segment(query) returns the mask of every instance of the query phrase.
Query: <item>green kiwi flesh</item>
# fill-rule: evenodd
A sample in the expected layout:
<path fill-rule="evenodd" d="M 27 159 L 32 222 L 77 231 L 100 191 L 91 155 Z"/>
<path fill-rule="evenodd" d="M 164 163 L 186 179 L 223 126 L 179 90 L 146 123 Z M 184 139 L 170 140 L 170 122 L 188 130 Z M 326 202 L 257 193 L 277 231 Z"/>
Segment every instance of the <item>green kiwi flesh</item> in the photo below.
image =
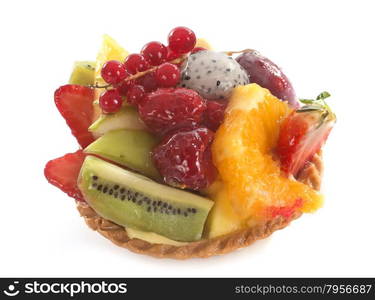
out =
<path fill-rule="evenodd" d="M 70 77 L 69 84 L 85 85 L 85 86 L 89 85 L 93 85 L 95 82 L 95 67 L 96 63 L 91 61 L 78 61 L 74 63 L 74 65 L 73 70 Z"/>
<path fill-rule="evenodd" d="M 87 156 L 82 166 L 78 180 L 78 185 L 88 204 L 102 217 L 122 226 L 150 232 L 154 232 L 176 241 L 187 242 L 199 240 L 202 236 L 203 229 L 209 212 L 213 205 L 213 201 L 194 194 L 158 183 L 138 174 L 129 171 L 93 156 Z"/>

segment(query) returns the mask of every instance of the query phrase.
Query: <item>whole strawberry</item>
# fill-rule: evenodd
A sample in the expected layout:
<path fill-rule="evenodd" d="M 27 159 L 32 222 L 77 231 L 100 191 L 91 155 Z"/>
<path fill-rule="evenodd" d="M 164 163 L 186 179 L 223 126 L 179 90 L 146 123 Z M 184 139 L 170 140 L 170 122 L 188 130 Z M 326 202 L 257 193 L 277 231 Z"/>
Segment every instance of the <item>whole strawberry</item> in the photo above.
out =
<path fill-rule="evenodd" d="M 139 104 L 138 106 L 140 117 L 149 129 L 151 131 L 159 135 L 163 135 L 169 132 L 174 131 L 179 128 L 195 126 L 201 122 L 206 108 L 205 100 L 195 91 L 183 88 L 164 88 L 148 94 L 145 97 Z"/>
<path fill-rule="evenodd" d="M 201 127 L 199 128 L 182 130 L 176 133 L 167 135 L 153 151 L 152 156 L 154 163 L 164 180 L 166 184 L 177 187 L 197 190 L 208 187 L 214 180 L 216 176 L 216 169 L 212 163 L 210 147 L 214 137 L 214 133 L 207 128 Z"/>
<path fill-rule="evenodd" d="M 337 118 L 325 102 L 324 99 L 330 96 L 326 91 L 318 96 L 316 100 L 300 100 L 306 105 L 297 110 L 293 111 L 281 124 L 278 144 L 276 150 L 280 160 L 281 168 L 286 174 L 296 176 L 304 166 L 323 146 Z"/>

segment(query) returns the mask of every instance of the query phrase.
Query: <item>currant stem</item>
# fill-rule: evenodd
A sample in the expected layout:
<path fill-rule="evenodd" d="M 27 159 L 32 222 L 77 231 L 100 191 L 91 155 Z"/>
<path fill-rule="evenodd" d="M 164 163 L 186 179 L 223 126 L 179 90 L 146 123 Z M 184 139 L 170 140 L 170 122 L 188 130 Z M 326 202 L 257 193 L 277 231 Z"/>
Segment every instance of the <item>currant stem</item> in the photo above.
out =
<path fill-rule="evenodd" d="M 95 84 L 88 85 L 89 88 L 96 88 L 100 89 L 102 88 L 106 89 L 112 86 L 111 84 L 104 85 L 102 86 L 98 85 L 97 81 Z"/>
<path fill-rule="evenodd" d="M 128 81 L 137 79 L 145 75 L 154 71 L 159 67 L 157 66 L 155 66 L 145 71 L 141 72 L 139 72 L 126 78 L 125 81 Z M 184 55 L 171 61 L 169 61 L 169 63 L 176 64 L 178 64 L 186 60 L 187 56 L 188 55 Z"/>
<path fill-rule="evenodd" d="M 228 51 L 224 52 L 229 56 L 232 56 L 234 54 L 246 53 L 251 52 L 257 52 L 256 50 L 252 49 L 243 49 L 245 50 L 237 51 Z"/>

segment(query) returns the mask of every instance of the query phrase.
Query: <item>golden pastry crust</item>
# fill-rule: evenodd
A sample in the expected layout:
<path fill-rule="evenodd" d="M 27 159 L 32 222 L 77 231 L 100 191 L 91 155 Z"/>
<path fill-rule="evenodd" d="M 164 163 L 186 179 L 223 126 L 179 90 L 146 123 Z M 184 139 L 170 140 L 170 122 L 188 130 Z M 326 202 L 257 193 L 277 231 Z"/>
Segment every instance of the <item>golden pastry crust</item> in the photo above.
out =
<path fill-rule="evenodd" d="M 77 209 L 90 228 L 98 232 L 103 236 L 110 240 L 115 244 L 121 247 L 126 248 L 134 252 L 160 258 L 186 259 L 199 257 L 200 258 L 211 257 L 209 256 L 224 254 L 249 245 L 256 241 L 267 237 L 277 230 L 284 228 L 292 221 L 300 216 L 301 212 L 296 212 L 289 218 L 279 217 L 250 228 L 246 228 L 229 234 L 210 239 L 204 239 L 181 246 L 177 246 L 162 244 L 155 244 L 135 238 L 133 239 L 129 238 L 125 228 L 107 220 L 96 214 L 96 212 L 85 203 L 77 202 Z M 298 180 L 310 186 L 319 191 L 323 169 L 323 163 L 321 157 L 321 153 L 314 156 L 310 163 L 307 164 L 298 176 Z"/>

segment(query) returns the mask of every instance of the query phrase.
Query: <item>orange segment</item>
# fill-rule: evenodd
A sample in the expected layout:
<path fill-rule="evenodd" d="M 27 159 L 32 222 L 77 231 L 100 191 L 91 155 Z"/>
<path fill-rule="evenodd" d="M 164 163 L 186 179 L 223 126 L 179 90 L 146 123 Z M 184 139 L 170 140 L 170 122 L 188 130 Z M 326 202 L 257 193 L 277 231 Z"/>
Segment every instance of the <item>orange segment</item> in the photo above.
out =
<path fill-rule="evenodd" d="M 322 199 L 320 194 L 308 186 L 292 179 L 284 177 L 280 170 L 278 162 L 273 156 L 272 152 L 277 142 L 280 124 L 283 119 L 290 111 L 288 105 L 275 97 L 267 90 L 255 84 L 236 87 L 230 99 L 224 121 L 217 132 L 212 147 L 213 161 L 218 170 L 221 183 L 217 184 L 216 188 L 207 191 L 216 202 L 209 221 L 210 236 L 217 235 L 229 232 L 222 224 L 232 223 L 232 228 L 238 228 L 256 220 L 260 220 L 270 217 L 267 213 L 270 207 L 294 207 L 297 200 L 302 198 L 302 204 L 299 209 L 305 212 L 312 212 L 321 205 Z"/>

